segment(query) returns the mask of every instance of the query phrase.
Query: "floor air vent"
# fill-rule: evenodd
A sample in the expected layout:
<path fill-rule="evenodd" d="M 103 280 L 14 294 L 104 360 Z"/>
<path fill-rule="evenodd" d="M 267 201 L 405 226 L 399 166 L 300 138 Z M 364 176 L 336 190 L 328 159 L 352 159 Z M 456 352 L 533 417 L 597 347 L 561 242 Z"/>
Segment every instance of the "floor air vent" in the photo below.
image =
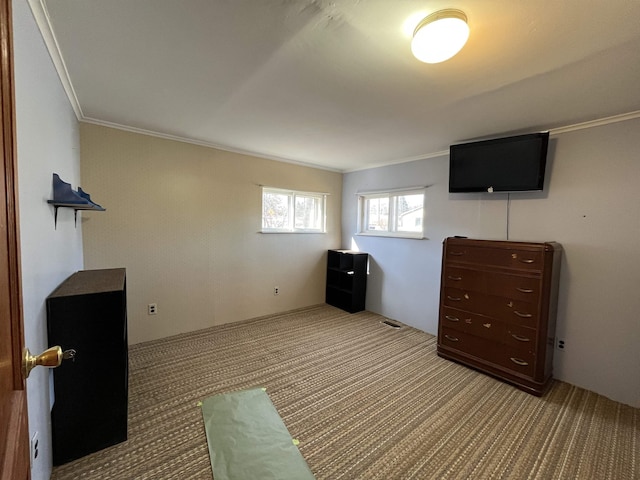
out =
<path fill-rule="evenodd" d="M 396 324 L 388 320 L 383 320 L 385 321 L 380 322 L 386 325 L 396 329 L 400 329 L 401 327 L 401 325 Z"/>

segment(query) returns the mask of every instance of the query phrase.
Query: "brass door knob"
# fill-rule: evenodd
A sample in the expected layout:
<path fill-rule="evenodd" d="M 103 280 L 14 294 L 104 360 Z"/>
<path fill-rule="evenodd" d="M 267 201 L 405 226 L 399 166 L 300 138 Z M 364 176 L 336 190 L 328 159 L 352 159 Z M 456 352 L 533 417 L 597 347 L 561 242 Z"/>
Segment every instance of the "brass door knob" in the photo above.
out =
<path fill-rule="evenodd" d="M 36 356 L 31 354 L 28 348 L 24 348 L 23 359 L 23 370 L 24 378 L 28 378 L 31 371 L 37 366 L 42 366 L 50 368 L 54 368 L 60 366 L 63 359 L 73 359 L 76 353 L 75 350 L 68 350 L 63 352 L 61 346 L 55 346 L 46 350 L 39 355 Z"/>

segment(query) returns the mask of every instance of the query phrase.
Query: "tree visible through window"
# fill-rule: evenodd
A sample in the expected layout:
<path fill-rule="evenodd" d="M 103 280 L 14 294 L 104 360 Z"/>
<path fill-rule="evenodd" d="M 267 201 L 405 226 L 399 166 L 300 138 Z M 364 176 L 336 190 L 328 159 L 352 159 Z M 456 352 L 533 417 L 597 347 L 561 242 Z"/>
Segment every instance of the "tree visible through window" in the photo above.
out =
<path fill-rule="evenodd" d="M 424 230 L 424 189 L 392 192 L 378 192 L 359 195 L 359 215 L 358 220 L 359 226 L 358 233 L 363 234 L 385 236 L 392 236 L 416 238 L 423 238 Z"/>
<path fill-rule="evenodd" d="M 325 211 L 326 195 L 322 193 L 302 192 L 263 187 L 262 194 L 262 232 L 269 232 L 321 233 L 325 231 Z"/>
<path fill-rule="evenodd" d="M 289 213 L 291 209 L 290 204 L 290 199 L 289 195 L 273 192 L 263 192 L 263 223 L 261 227 L 271 229 L 280 229 L 288 227 L 290 217 Z"/>

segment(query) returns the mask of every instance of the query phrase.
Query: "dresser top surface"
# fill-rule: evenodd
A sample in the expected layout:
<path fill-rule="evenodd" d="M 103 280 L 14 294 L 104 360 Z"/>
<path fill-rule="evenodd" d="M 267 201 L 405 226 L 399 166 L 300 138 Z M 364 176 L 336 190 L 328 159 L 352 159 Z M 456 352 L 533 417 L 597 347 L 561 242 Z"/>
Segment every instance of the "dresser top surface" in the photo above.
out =
<path fill-rule="evenodd" d="M 102 293 L 123 290 L 125 284 L 126 268 L 117 268 L 115 269 L 85 270 L 76 272 L 59 285 L 47 298 L 51 298 Z"/>
<path fill-rule="evenodd" d="M 444 240 L 444 244 L 453 245 L 465 245 L 477 247 L 512 249 L 538 249 L 559 250 L 563 247 L 558 243 L 553 241 L 545 242 L 528 242 L 504 240 L 492 240 L 476 239 L 461 237 L 449 237 Z"/>
<path fill-rule="evenodd" d="M 359 255 L 368 255 L 368 253 L 347 249 L 331 249 L 330 252 L 335 252 L 340 254 Z"/>

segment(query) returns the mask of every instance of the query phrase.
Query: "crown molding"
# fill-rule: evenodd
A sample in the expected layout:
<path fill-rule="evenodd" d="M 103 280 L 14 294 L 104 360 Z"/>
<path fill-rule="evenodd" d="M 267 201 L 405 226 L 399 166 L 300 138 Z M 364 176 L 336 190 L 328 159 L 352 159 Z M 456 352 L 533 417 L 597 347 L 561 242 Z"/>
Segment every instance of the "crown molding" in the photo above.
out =
<path fill-rule="evenodd" d="M 447 155 L 449 155 L 449 150 L 444 150 L 431 153 L 402 158 L 379 163 L 369 165 L 365 166 L 342 170 L 343 173 L 348 173 L 365 170 L 384 167 L 399 164 L 408 163 L 421 160 L 426 160 L 431 158 L 435 158 Z"/>
<path fill-rule="evenodd" d="M 612 124 L 640 118 L 640 110 L 579 123 L 551 129 L 548 130 L 551 137 L 570 132 Z M 348 173 L 406 163 L 449 155 L 449 149 L 437 152 L 398 159 L 372 165 L 343 170 L 343 173 Z"/>
<path fill-rule="evenodd" d="M 640 110 L 602 118 L 562 127 L 551 129 L 549 131 L 552 136 L 574 131 L 606 125 L 640 118 Z"/>
<path fill-rule="evenodd" d="M 76 116 L 79 121 L 84 118 L 81 107 L 72 84 L 56 38 L 52 28 L 48 11 L 43 0 L 27 0 L 30 6 L 37 25 L 40 31 L 48 51 L 66 94 L 74 111 Z"/>
<path fill-rule="evenodd" d="M 271 160 L 305 167 L 334 172 L 342 173 L 343 170 L 331 167 L 299 161 L 282 157 L 268 155 L 258 152 L 236 148 L 214 143 L 186 137 L 158 132 L 101 120 L 84 116 L 79 122 L 111 128 L 133 133 L 169 140 L 196 145 L 237 154 L 245 155 L 267 160 Z"/>
<path fill-rule="evenodd" d="M 57 40 L 52 28 L 45 0 L 28 0 L 34 17 L 65 92 L 74 111 L 78 121 L 161 138 L 213 148 L 224 151 L 240 154 L 334 172 L 347 173 L 424 160 L 448 155 L 450 151 L 446 150 L 395 159 L 369 165 L 347 169 L 324 166 L 260 153 L 185 137 L 162 133 L 124 125 L 87 117 L 83 113 L 72 83 Z M 640 110 L 565 126 L 549 129 L 550 136 L 554 136 L 566 133 L 640 118 Z"/>

